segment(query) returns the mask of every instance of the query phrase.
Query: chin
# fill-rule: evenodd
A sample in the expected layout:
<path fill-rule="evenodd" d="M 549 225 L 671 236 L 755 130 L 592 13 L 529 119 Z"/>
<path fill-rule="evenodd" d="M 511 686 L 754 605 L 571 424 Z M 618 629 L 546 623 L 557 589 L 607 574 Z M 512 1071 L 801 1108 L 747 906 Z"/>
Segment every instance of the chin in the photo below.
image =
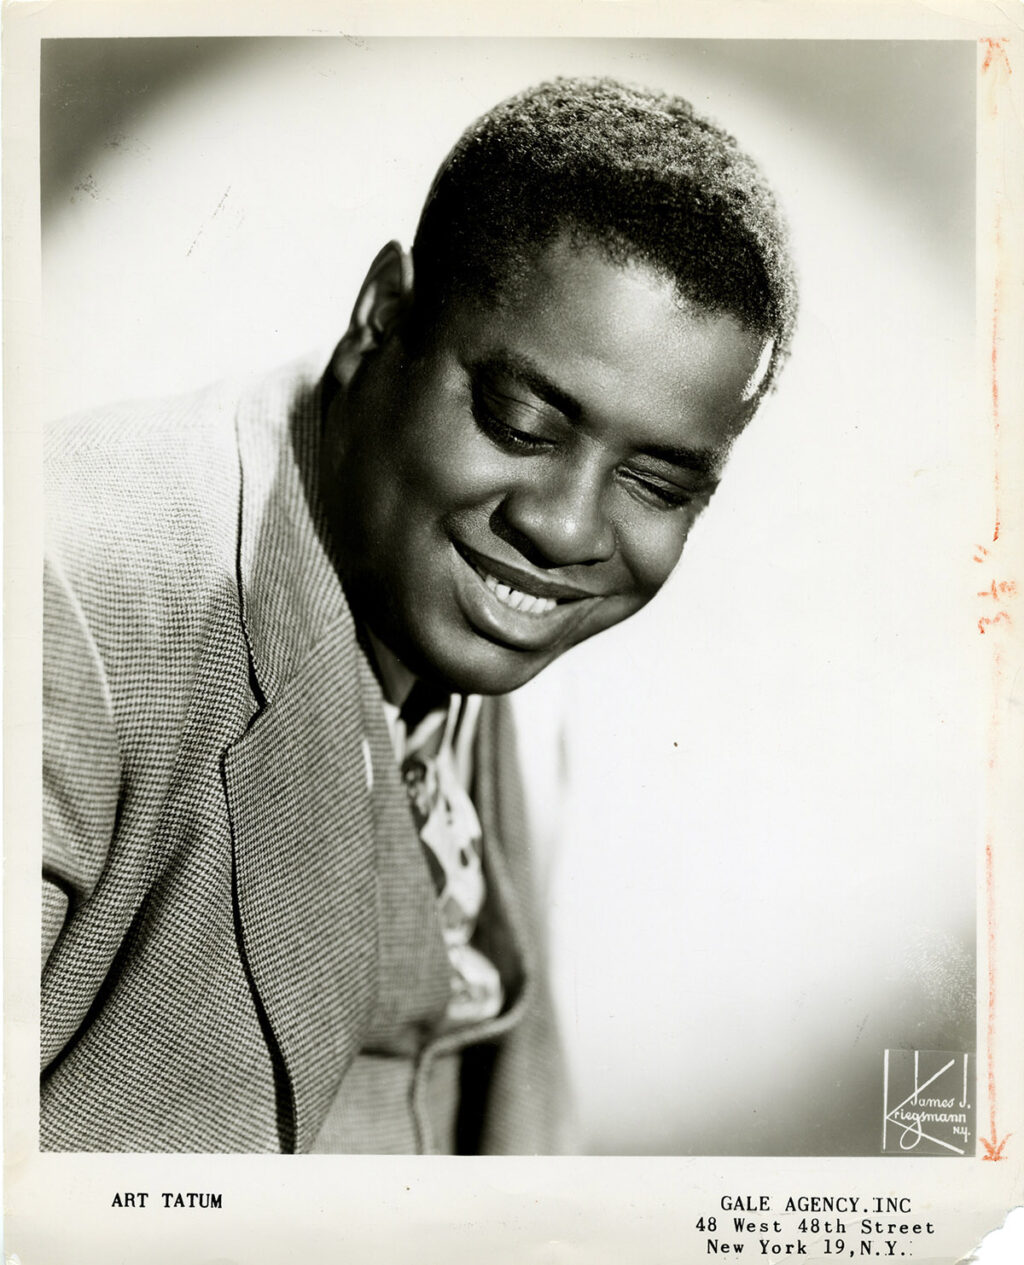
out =
<path fill-rule="evenodd" d="M 423 667 L 421 675 L 429 676 L 447 689 L 465 694 L 499 695 L 509 693 L 521 687 L 540 673 L 555 656 L 550 657 L 503 648 L 475 637 L 479 644 L 471 648 L 463 647 L 447 647 L 432 654 L 430 648 L 425 647 L 421 660 Z"/>

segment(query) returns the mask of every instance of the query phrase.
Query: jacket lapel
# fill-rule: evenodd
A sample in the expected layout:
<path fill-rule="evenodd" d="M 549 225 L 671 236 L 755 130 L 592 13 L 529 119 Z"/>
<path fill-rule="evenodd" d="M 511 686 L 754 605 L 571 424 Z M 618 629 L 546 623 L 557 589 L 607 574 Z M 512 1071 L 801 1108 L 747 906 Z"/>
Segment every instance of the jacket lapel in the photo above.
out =
<path fill-rule="evenodd" d="M 225 758 L 224 772 L 234 845 L 236 906 L 246 963 L 284 1066 L 291 1102 L 278 1105 L 283 1149 L 305 1151 L 316 1135 L 371 1015 L 377 984 L 377 897 L 373 828 L 361 746 L 362 723 L 354 645 L 335 638 L 323 647 L 311 668 L 290 681 Z"/>
<path fill-rule="evenodd" d="M 331 561 L 315 482 L 319 461 L 320 401 L 313 368 L 287 373 L 242 403 L 237 420 L 242 479 L 239 551 L 239 586 L 257 713 L 244 734 L 225 753 L 223 769 L 234 850 L 236 915 L 242 954 L 277 1068 L 279 1130 L 283 1150 L 307 1151 L 318 1131 L 348 1065 L 358 1051 L 376 997 L 378 908 L 373 821 L 368 787 L 360 687 L 361 653 L 340 581 Z"/>

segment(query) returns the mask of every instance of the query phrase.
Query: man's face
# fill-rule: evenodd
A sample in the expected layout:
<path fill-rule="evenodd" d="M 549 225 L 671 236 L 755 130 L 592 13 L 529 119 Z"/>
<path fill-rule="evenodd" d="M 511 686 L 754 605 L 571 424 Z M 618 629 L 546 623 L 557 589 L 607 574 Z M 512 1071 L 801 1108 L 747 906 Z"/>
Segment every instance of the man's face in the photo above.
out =
<path fill-rule="evenodd" d="M 542 251 L 513 296 L 490 310 L 464 306 L 450 312 L 411 359 L 393 323 L 361 358 L 357 371 L 330 408 L 324 485 L 348 591 L 359 618 L 417 674 L 459 691 L 500 693 L 519 687 L 570 647 L 632 615 L 658 592 L 678 560 L 690 527 L 714 490 L 728 446 L 740 430 L 763 341 L 729 316 L 709 315 L 682 305 L 670 283 L 645 265 L 618 266 L 597 251 L 560 240 Z"/>

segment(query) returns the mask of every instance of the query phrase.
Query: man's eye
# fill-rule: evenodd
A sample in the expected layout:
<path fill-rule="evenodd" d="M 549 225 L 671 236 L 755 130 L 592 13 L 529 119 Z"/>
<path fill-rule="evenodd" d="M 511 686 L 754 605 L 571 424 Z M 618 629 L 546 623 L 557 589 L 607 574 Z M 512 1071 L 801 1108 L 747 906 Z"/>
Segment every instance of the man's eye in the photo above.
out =
<path fill-rule="evenodd" d="M 549 447 L 552 440 L 517 429 L 498 416 L 492 407 L 489 407 L 481 392 L 473 391 L 473 416 L 480 429 L 494 442 L 509 451 L 536 451 Z"/>
<path fill-rule="evenodd" d="M 661 508 L 678 509 L 688 505 L 693 499 L 696 493 L 634 471 L 624 470 L 621 475 L 633 492 L 637 495 Z"/>

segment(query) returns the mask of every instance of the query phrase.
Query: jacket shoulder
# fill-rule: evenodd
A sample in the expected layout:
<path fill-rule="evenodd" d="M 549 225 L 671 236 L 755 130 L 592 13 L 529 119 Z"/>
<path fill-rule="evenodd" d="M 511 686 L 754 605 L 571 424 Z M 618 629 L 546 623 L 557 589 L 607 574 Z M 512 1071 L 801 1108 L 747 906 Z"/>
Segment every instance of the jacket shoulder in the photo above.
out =
<path fill-rule="evenodd" d="M 235 397 L 230 388 L 216 387 L 172 400 L 128 402 L 63 419 L 48 426 L 44 441 L 44 482 L 46 497 L 47 545 L 73 557 L 90 547 L 118 554 L 178 552 L 184 546 L 187 557 L 208 529 L 215 529 L 230 516 L 238 481 L 238 461 L 234 430 Z"/>
<path fill-rule="evenodd" d="M 285 428 L 281 414 L 280 372 L 246 387 L 230 382 L 168 400 L 132 402 L 91 410 L 48 426 L 44 442 L 45 533 L 47 557 L 72 595 L 106 670 L 114 676 L 162 676 L 198 662 L 216 629 L 239 628 L 239 522 L 243 469 L 251 465 L 240 451 L 237 420 L 245 402 L 273 397 L 276 406 L 262 409 L 264 438 L 256 460 L 272 465 L 281 449 L 270 433 Z"/>

